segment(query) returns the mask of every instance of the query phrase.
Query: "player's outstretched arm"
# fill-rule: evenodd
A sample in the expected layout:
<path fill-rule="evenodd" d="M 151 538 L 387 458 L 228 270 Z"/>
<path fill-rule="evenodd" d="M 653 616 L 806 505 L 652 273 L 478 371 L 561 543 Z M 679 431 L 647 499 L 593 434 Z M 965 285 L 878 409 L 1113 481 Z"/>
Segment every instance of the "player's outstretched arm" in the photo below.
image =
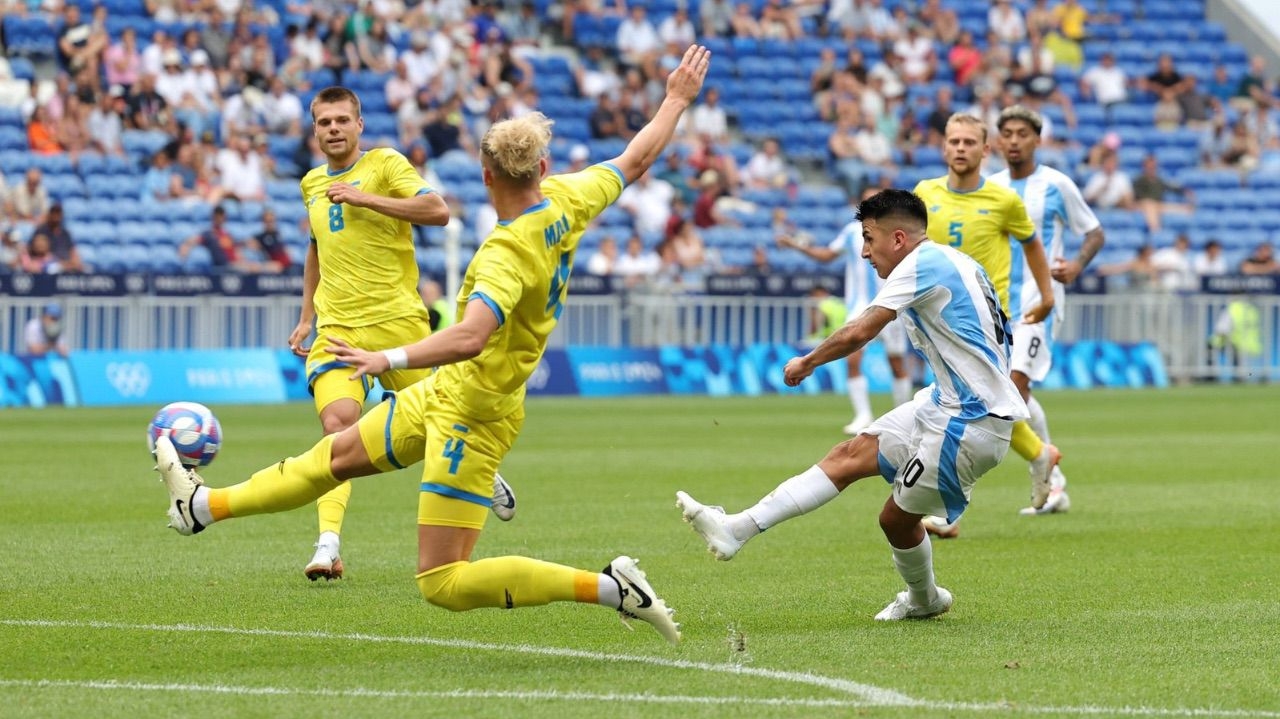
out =
<path fill-rule="evenodd" d="M 484 349 L 490 337 L 499 327 L 499 320 L 493 309 L 483 299 L 472 299 L 466 306 L 462 320 L 413 344 L 384 351 L 371 351 L 353 347 L 335 338 L 327 338 L 331 353 L 339 360 L 355 369 L 350 379 L 354 380 L 366 375 L 377 375 L 390 369 L 420 368 L 437 367 L 470 359 L 479 355 Z"/>
<path fill-rule="evenodd" d="M 872 305 L 856 318 L 838 329 L 808 354 L 791 359 L 784 368 L 784 381 L 789 386 L 796 386 L 820 366 L 858 351 L 878 335 L 889 322 L 896 318 L 896 313 L 883 307 Z"/>
<path fill-rule="evenodd" d="M 1023 321 L 1029 324 L 1033 324 L 1043 321 L 1052 312 L 1055 302 L 1054 295 L 1052 290 L 1050 270 L 1044 247 L 1038 237 L 1033 237 L 1023 243 L 1023 247 L 1028 266 L 1034 278 L 1040 293 L 1041 300 L 1040 305 L 1024 316 Z"/>
<path fill-rule="evenodd" d="M 710 61 L 710 51 L 699 45 L 692 45 L 686 51 L 680 64 L 668 77 L 665 98 L 652 119 L 637 133 L 620 156 L 610 161 L 622 174 L 627 184 L 632 183 L 647 171 L 666 148 L 672 137 L 680 117 L 698 95 L 705 79 Z"/>

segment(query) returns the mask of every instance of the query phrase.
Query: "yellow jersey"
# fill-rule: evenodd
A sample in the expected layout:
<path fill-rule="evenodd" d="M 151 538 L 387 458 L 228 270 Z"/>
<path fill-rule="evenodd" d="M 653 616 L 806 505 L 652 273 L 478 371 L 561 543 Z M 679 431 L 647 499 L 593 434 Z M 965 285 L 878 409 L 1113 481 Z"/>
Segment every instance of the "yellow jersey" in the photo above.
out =
<path fill-rule="evenodd" d="M 320 276 L 314 299 L 318 326 L 365 327 L 398 317 L 419 316 L 425 319 L 427 314 L 417 290 L 419 276 L 414 247 L 411 223 L 384 215 L 370 209 L 330 203 L 325 192 L 334 182 L 346 182 L 365 192 L 388 197 L 407 198 L 433 191 L 402 154 L 390 148 L 377 148 L 364 153 L 349 167 L 334 170 L 325 165 L 312 169 L 301 181 L 301 189 L 311 226 L 311 239 L 316 245 L 319 260 Z"/>
<path fill-rule="evenodd" d="M 600 163 L 576 173 L 547 177 L 540 185 L 544 200 L 530 207 L 514 220 L 500 222 L 484 241 L 467 268 L 457 300 L 457 317 L 462 321 L 468 301 L 482 300 L 498 318 L 499 326 L 477 357 L 438 369 L 435 385 L 469 415 L 485 422 L 507 416 L 523 404 L 526 381 L 537 366 L 562 311 L 578 244 L 589 223 L 618 198 L 626 183 L 620 171 L 610 163 Z"/>
<path fill-rule="evenodd" d="M 1009 311 L 1009 296 L 1010 277 L 1013 270 L 1011 237 L 1024 243 L 1035 239 L 1035 229 L 1027 214 L 1024 203 L 1015 191 L 1003 186 L 983 180 L 977 189 L 966 192 L 953 191 L 948 186 L 948 176 L 920 181 L 913 191 L 924 201 L 929 215 L 927 234 L 931 240 L 960 250 L 978 262 L 990 277 L 1006 315 Z"/>

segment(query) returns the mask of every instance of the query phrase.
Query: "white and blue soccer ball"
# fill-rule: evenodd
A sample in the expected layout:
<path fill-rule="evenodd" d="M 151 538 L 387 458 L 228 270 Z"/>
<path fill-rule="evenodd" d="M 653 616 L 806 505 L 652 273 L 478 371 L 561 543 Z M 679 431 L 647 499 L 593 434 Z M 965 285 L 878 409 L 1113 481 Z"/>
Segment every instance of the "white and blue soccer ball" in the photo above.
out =
<path fill-rule="evenodd" d="M 162 436 L 168 436 L 179 454 L 181 463 L 188 467 L 198 467 L 207 465 L 213 461 L 222 444 L 222 432 L 220 424 L 212 412 L 204 405 L 192 402 L 175 402 L 162 407 L 148 425 L 147 437 L 149 450 L 154 453 L 156 440 Z"/>

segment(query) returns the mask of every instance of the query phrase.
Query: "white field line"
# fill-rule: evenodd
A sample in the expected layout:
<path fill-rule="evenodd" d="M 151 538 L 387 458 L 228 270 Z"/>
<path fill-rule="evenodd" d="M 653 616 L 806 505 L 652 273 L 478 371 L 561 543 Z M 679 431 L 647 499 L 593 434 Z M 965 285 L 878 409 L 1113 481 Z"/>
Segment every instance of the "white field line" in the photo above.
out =
<path fill-rule="evenodd" d="M 73 688 L 77 689 L 229 694 L 248 696 L 294 696 L 372 698 L 499 699 L 565 701 L 632 702 L 658 704 L 787 706 L 820 708 L 885 707 L 903 706 L 926 710 L 959 711 L 983 713 L 1062 714 L 1085 716 L 1181 717 L 1216 719 L 1280 719 L 1280 711 L 1204 708 L 1110 707 L 1091 705 L 1069 706 L 1034 706 L 1005 702 L 983 703 L 916 700 L 894 691 L 850 681 L 808 673 L 772 670 L 729 664 L 715 664 L 640 655 L 619 655 L 551 647 L 492 643 L 410 636 L 397 636 L 182 625 L 150 625 L 92 621 L 80 622 L 43 620 L 0 619 L 0 626 L 97 629 L 178 633 L 182 632 L 418 645 L 584 659 L 609 663 L 631 663 L 745 676 L 817 687 L 856 697 L 851 699 L 633 694 L 600 694 L 580 692 L 475 690 L 405 691 L 360 688 L 336 689 L 187 684 L 164 684 L 109 680 L 34 680 L 0 679 L 0 686 L 40 689 Z"/>

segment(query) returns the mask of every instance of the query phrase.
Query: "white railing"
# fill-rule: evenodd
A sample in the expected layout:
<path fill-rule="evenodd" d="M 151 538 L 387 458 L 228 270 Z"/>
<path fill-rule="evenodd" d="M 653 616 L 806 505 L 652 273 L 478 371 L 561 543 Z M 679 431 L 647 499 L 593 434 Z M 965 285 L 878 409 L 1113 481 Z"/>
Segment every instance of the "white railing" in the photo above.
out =
<path fill-rule="evenodd" d="M 810 303 L 806 299 L 744 296 L 724 297 L 651 294 L 571 296 L 550 345 L 640 346 L 775 343 L 799 343 L 808 333 Z M 68 340 L 73 349 L 189 349 L 283 347 L 297 319 L 300 303 L 293 297 L 246 298 L 214 296 L 177 297 L 130 296 L 105 298 L 62 297 Z M 1234 372 L 1239 378 L 1280 379 L 1280 296 L 1253 296 L 1248 299 L 1260 310 L 1263 354 L 1238 369 L 1223 369 L 1223 354 L 1208 345 L 1216 320 L 1232 298 L 1227 295 L 1070 295 L 1058 336 L 1060 341 L 1109 340 L 1119 342 L 1154 341 L 1164 356 L 1170 376 L 1176 380 L 1192 380 Z M 30 317 L 37 316 L 48 299 L 0 297 L 0 352 L 22 352 L 22 328 Z"/>

